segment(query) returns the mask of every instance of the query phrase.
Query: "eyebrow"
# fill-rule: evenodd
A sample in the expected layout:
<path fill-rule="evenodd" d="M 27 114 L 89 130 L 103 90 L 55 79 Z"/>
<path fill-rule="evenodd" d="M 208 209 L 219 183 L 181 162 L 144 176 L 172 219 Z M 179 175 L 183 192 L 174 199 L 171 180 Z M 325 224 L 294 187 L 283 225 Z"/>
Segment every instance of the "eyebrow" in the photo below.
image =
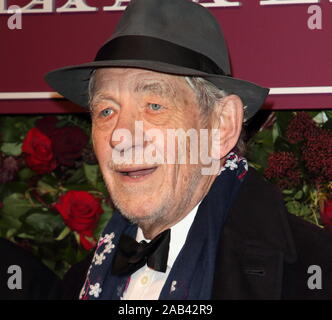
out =
<path fill-rule="evenodd" d="M 172 96 L 173 98 L 176 96 L 176 92 L 172 86 L 167 83 L 163 81 L 162 81 L 147 83 L 143 81 L 137 84 L 134 89 L 134 92 L 148 92 L 159 95 L 163 97 Z M 94 107 L 95 104 L 98 103 L 103 100 L 110 101 L 116 104 L 118 103 L 113 99 L 112 95 L 100 93 L 96 93 L 91 100 L 90 105 L 90 111 L 93 111 Z"/>
<path fill-rule="evenodd" d="M 107 94 L 106 95 L 102 93 L 96 93 L 91 100 L 89 107 L 90 107 L 90 111 L 92 111 L 94 110 L 94 106 L 104 100 L 109 101 L 117 105 L 119 104 L 113 99 L 113 97 Z"/>
<path fill-rule="evenodd" d="M 172 95 L 174 98 L 175 94 L 175 90 L 168 84 L 164 82 L 157 82 L 147 83 L 141 82 L 136 85 L 134 92 L 148 92 L 162 96 L 167 96 Z"/>

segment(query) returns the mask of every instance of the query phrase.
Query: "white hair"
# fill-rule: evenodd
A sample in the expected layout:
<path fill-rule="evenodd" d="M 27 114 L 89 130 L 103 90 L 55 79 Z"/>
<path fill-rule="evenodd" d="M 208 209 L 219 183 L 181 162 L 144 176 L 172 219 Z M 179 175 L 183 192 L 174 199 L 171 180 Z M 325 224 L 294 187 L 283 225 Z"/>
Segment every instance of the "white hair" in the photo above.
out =
<path fill-rule="evenodd" d="M 200 77 L 192 77 L 186 76 L 185 79 L 186 81 L 196 94 L 198 103 L 201 108 L 202 113 L 208 116 L 215 106 L 217 101 L 224 98 L 230 94 L 224 90 L 218 88 L 212 83 Z M 246 147 L 244 140 L 245 132 L 243 125 L 242 127 L 241 133 L 236 145 L 237 150 L 239 154 L 244 154 Z"/>

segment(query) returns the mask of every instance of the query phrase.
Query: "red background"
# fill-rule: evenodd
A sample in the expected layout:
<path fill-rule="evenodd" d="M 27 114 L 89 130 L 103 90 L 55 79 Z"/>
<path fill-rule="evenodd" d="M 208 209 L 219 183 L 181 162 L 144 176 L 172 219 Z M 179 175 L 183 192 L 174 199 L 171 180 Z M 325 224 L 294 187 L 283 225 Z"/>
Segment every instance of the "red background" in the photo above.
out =
<path fill-rule="evenodd" d="M 255 82 L 263 86 L 274 87 L 332 86 L 332 3 L 327 0 L 318 3 L 322 10 L 323 30 L 310 30 L 306 24 L 310 16 L 307 12 L 309 5 L 303 4 L 264 6 L 260 5 L 258 0 L 240 0 L 242 6 L 229 8 L 210 8 L 209 10 L 217 17 L 224 32 L 229 48 L 234 76 Z M 9 92 L 54 91 L 44 82 L 43 77 L 46 72 L 59 67 L 91 61 L 99 48 L 111 34 L 122 12 L 102 11 L 103 6 L 112 5 L 112 0 L 87 0 L 86 4 L 100 8 L 97 12 L 79 13 L 44 13 L 22 14 L 22 30 L 10 30 L 7 26 L 9 15 L 0 15 L 0 92 Z M 40 100 L 0 100 L 0 113 L 34 113 L 75 112 L 83 110 L 64 99 L 42 99 Z M 304 94 L 300 95 L 270 95 L 264 108 L 282 109 L 311 108 L 332 108 L 332 94 Z M 31 1 L 8 0 L 8 6 L 13 4 L 24 6 Z M 61 7 L 67 0 L 56 1 L 56 7 Z"/>

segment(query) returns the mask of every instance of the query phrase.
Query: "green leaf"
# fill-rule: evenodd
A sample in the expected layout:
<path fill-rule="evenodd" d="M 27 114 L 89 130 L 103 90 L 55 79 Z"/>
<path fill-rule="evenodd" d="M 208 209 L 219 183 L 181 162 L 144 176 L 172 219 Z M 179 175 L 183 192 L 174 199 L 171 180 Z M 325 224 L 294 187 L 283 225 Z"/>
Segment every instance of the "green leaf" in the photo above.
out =
<path fill-rule="evenodd" d="M 291 150 L 291 146 L 282 136 L 278 136 L 274 144 L 274 150 L 279 151 L 293 151 Z"/>
<path fill-rule="evenodd" d="M 84 164 L 84 172 L 87 179 L 89 183 L 90 183 L 94 186 L 96 186 L 98 180 L 99 170 L 99 166 L 97 165 L 89 165 L 85 163 Z"/>
<path fill-rule="evenodd" d="M 280 111 L 275 113 L 276 115 L 276 121 L 278 124 L 280 131 L 281 135 L 285 132 L 291 119 L 293 118 L 293 113 L 291 112 Z"/>
<path fill-rule="evenodd" d="M 319 111 L 307 111 L 306 113 L 312 118 L 313 118 L 319 114 L 321 112 Z"/>
<path fill-rule="evenodd" d="M 252 144 L 246 155 L 247 158 L 249 162 L 255 164 L 255 167 L 262 171 L 267 167 L 268 157 L 269 156 L 268 152 L 266 152 L 262 146 L 263 145 L 256 144 Z"/>
<path fill-rule="evenodd" d="M 258 132 L 254 137 L 254 139 L 256 143 L 261 143 L 265 145 L 272 145 L 273 143 L 273 137 L 272 130 L 269 129 Z"/>
<path fill-rule="evenodd" d="M 30 215 L 25 219 L 26 223 L 33 227 L 34 229 L 48 233 L 53 233 L 55 229 L 59 228 L 61 225 L 61 217 L 60 217 L 45 213 L 34 213 Z"/>
<path fill-rule="evenodd" d="M 105 184 L 104 181 L 98 181 L 96 185 L 96 189 L 101 192 L 106 196 L 104 197 L 108 197 L 109 195 L 109 193 Z"/>
<path fill-rule="evenodd" d="M 8 239 L 12 238 L 15 234 L 17 230 L 14 228 L 12 229 L 8 229 L 6 233 L 6 236 L 4 236 Z"/>
<path fill-rule="evenodd" d="M 2 216 L 0 219 L 0 228 L 5 229 L 14 229 L 18 230 L 21 227 L 22 223 L 17 219 L 11 216 Z"/>
<path fill-rule="evenodd" d="M 57 185 L 59 181 L 58 180 L 55 175 L 51 174 L 47 174 L 42 177 L 41 181 L 51 186 L 56 185 Z"/>
<path fill-rule="evenodd" d="M 309 207 L 308 206 L 303 204 L 301 207 L 301 216 L 306 216 L 311 214 L 312 213 Z"/>
<path fill-rule="evenodd" d="M 5 143 L 7 142 L 3 143 L 1 147 L 1 151 L 7 155 L 12 156 L 19 156 L 22 152 L 22 143 Z"/>
<path fill-rule="evenodd" d="M 2 136 L 2 140 L 6 142 L 16 142 L 21 141 L 20 137 L 21 133 L 17 131 L 16 127 L 15 126 L 18 120 L 13 117 L 8 116 L 0 119 L 0 125 Z"/>
<path fill-rule="evenodd" d="M 72 174 L 66 181 L 66 183 L 71 184 L 77 184 L 81 183 L 85 181 L 85 174 L 83 168 L 78 168 L 80 169 L 74 170 Z"/>
<path fill-rule="evenodd" d="M 289 202 L 289 201 L 293 201 L 293 197 L 291 196 L 286 196 L 285 198 L 284 196 L 284 201 Z"/>
<path fill-rule="evenodd" d="M 299 190 L 294 196 L 294 197 L 296 200 L 300 200 L 302 198 L 303 194 L 302 190 Z"/>
<path fill-rule="evenodd" d="M 57 241 L 60 241 L 64 239 L 71 231 L 69 227 L 67 225 L 62 231 L 58 237 L 54 239 Z"/>
<path fill-rule="evenodd" d="M 262 167 L 262 166 L 256 163 L 249 161 L 248 162 L 249 166 L 254 168 L 259 171 Z"/>
<path fill-rule="evenodd" d="M 75 230 L 74 234 L 77 244 L 80 244 L 80 236 Z"/>
<path fill-rule="evenodd" d="M 26 213 L 32 206 L 29 202 L 22 194 L 18 193 L 14 193 L 7 197 L 3 200 L 3 205 L 4 205 L 2 210 L 5 215 L 7 215 L 18 218 L 19 217 Z"/>
<path fill-rule="evenodd" d="M 304 184 L 302 189 L 304 194 L 306 195 L 308 191 L 308 189 L 309 189 L 307 184 Z"/>
<path fill-rule="evenodd" d="M 278 137 L 279 137 L 281 133 L 280 132 L 279 126 L 276 124 L 275 124 L 272 129 L 272 137 L 273 143 L 275 142 Z"/>
<path fill-rule="evenodd" d="M 48 193 L 55 194 L 57 193 L 57 189 L 56 189 L 52 186 L 46 183 L 41 180 L 39 180 L 37 186 L 41 194 L 46 194 Z"/>
<path fill-rule="evenodd" d="M 100 217 L 97 228 L 94 231 L 95 238 L 98 239 L 105 228 L 107 224 L 111 218 L 113 211 L 111 207 L 103 201 L 102 204 L 102 208 L 104 212 Z"/>
<path fill-rule="evenodd" d="M 28 184 L 22 181 L 13 181 L 5 184 L 5 191 L 7 192 L 4 192 L 3 197 L 10 195 L 14 193 L 19 193 L 24 194 L 28 188 Z"/>
<path fill-rule="evenodd" d="M 43 259 L 42 261 L 49 269 L 54 270 L 56 262 L 48 259 Z"/>
<path fill-rule="evenodd" d="M 332 130 L 332 118 L 329 118 L 328 121 L 326 121 L 322 127 L 322 128 Z"/>
<path fill-rule="evenodd" d="M 1 117 L 0 121 L 0 125 L 2 136 L 2 141 L 7 142 L 21 142 L 30 128 L 34 127 L 35 120 L 39 118 L 39 117 L 16 116 L 15 117 L 11 116 L 4 116 L 6 117 Z"/>
<path fill-rule="evenodd" d="M 16 235 L 16 237 L 23 239 L 27 239 L 31 240 L 35 239 L 35 236 L 31 235 L 32 234 L 24 233 L 24 232 Z"/>
<path fill-rule="evenodd" d="M 284 194 L 288 194 L 289 195 L 293 193 L 295 191 L 291 189 L 283 189 L 282 192 Z"/>
<path fill-rule="evenodd" d="M 301 206 L 300 202 L 294 200 L 292 201 L 286 202 L 286 207 L 289 212 L 293 214 L 300 215 L 301 211 Z"/>
<path fill-rule="evenodd" d="M 27 180 L 31 178 L 33 176 L 37 174 L 34 171 L 29 168 L 24 168 L 18 172 L 18 175 L 21 180 Z"/>
<path fill-rule="evenodd" d="M 325 110 L 325 112 L 328 118 L 331 119 L 332 119 L 332 110 Z"/>

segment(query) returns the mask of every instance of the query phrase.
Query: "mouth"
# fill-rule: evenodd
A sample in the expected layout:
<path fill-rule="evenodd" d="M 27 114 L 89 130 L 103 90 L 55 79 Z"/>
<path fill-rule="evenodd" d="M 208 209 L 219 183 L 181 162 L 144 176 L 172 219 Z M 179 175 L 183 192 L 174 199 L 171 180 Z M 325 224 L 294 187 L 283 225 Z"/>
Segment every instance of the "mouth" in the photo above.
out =
<path fill-rule="evenodd" d="M 129 181 L 140 181 L 148 177 L 154 173 L 156 171 L 157 167 L 152 167 L 148 168 L 125 168 L 117 171 L 124 180 Z"/>

